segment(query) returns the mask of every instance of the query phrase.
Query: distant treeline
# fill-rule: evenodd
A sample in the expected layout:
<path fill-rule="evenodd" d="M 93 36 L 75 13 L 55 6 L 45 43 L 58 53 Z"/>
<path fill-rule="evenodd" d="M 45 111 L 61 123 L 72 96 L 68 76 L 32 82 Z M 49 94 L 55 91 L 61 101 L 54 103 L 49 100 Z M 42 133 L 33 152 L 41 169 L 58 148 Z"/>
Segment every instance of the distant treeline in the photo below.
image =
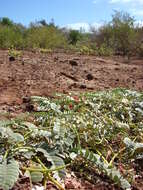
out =
<path fill-rule="evenodd" d="M 52 51 L 56 49 L 56 50 L 60 49 L 67 51 L 74 51 L 86 54 L 102 55 L 106 56 L 111 55 L 126 55 L 129 57 L 132 55 L 143 56 L 143 27 L 137 25 L 133 17 L 128 14 L 129 13 L 115 11 L 110 22 L 104 24 L 100 28 L 96 29 L 92 26 L 90 32 L 86 32 L 74 30 L 70 30 L 66 28 L 60 28 L 55 25 L 53 21 L 48 24 L 45 20 L 41 20 L 36 22 L 30 23 L 29 27 L 26 27 L 21 24 L 14 23 L 13 21 L 8 18 L 4 17 L 0 19 L 0 48 L 5 49 L 11 48 L 20 49 L 48 49 Z"/>

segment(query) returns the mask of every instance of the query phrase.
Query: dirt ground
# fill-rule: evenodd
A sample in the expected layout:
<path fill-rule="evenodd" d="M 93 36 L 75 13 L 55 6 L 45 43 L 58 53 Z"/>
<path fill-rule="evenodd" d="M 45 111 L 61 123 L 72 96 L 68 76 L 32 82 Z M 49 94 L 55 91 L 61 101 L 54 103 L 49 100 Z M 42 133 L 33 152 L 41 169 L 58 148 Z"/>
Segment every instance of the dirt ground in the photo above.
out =
<path fill-rule="evenodd" d="M 21 105 L 23 97 L 28 96 L 34 95 L 47 96 L 52 94 L 55 92 L 63 92 L 65 93 L 71 91 L 94 91 L 113 88 L 118 87 L 123 87 L 136 90 L 143 91 L 143 60 L 135 59 L 135 58 L 128 62 L 123 58 L 117 57 L 113 59 L 109 58 L 104 59 L 94 56 L 86 56 L 75 54 L 56 53 L 45 55 L 47 54 L 34 53 L 26 51 L 23 54 L 21 58 L 17 58 L 15 61 L 9 62 L 8 51 L 4 50 L 0 50 L 0 105 Z"/>
<path fill-rule="evenodd" d="M 73 91 L 93 91 L 109 89 L 118 87 L 122 87 L 139 91 L 143 91 L 143 60 L 135 58 L 132 58 L 129 62 L 124 58 L 120 57 L 108 58 L 104 58 L 93 56 L 88 56 L 76 54 L 55 53 L 49 54 L 33 53 L 29 51 L 24 51 L 22 57 L 18 58 L 14 61 L 9 61 L 8 51 L 4 50 L 0 50 L 0 111 L 7 110 L 11 112 L 15 112 L 18 110 L 20 113 L 23 109 L 23 98 L 32 96 L 30 95 L 50 96 L 56 92 L 60 92 L 65 93 Z M 101 184 L 94 186 L 85 182 L 86 181 L 82 182 L 78 179 L 70 177 L 67 181 L 67 189 L 86 190 L 84 189 L 93 190 L 97 190 L 116 189 L 118 188 L 110 187 L 108 183 L 104 182 Z M 23 189 L 29 189 L 29 182 L 24 182 L 23 179 L 20 183 L 19 181 L 14 188 L 14 190 Z M 51 187 L 46 189 L 56 189 Z M 141 190 L 140 188 L 134 188 Z"/>

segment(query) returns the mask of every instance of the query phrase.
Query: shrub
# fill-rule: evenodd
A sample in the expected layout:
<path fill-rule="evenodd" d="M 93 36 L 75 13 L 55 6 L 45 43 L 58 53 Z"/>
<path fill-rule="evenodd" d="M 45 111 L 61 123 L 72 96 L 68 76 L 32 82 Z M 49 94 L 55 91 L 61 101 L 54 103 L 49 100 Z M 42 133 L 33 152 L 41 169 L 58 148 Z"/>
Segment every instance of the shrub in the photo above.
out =
<path fill-rule="evenodd" d="M 70 30 L 69 35 L 69 43 L 73 45 L 76 45 L 78 41 L 79 39 L 80 41 L 81 36 L 80 32 L 77 30 Z"/>
<path fill-rule="evenodd" d="M 49 48 L 49 49 L 40 48 L 39 51 L 39 52 L 43 54 L 52 53 L 52 49 Z"/>
<path fill-rule="evenodd" d="M 55 27 L 51 26 L 41 26 L 35 27 L 36 26 L 29 28 L 26 33 L 26 46 L 30 48 L 36 48 L 34 47 L 48 49 L 61 48 L 65 48 L 65 47 L 67 43 L 66 39 L 61 31 Z"/>
<path fill-rule="evenodd" d="M 80 49 L 80 53 L 82 54 L 93 55 L 95 53 L 94 50 L 89 47 L 85 46 L 82 46 Z"/>
<path fill-rule="evenodd" d="M 12 47 L 11 49 L 10 47 L 8 54 L 9 56 L 17 58 L 17 57 L 21 57 L 22 53 L 22 52 L 17 50 Z"/>
<path fill-rule="evenodd" d="M 109 56 L 113 55 L 113 51 L 112 48 L 108 47 L 104 42 L 98 49 L 97 51 L 99 56 Z"/>
<path fill-rule="evenodd" d="M 14 25 L 13 21 L 12 21 L 8 18 L 6 17 L 4 17 L 0 19 L 0 24 L 4 26 L 13 26 Z"/>

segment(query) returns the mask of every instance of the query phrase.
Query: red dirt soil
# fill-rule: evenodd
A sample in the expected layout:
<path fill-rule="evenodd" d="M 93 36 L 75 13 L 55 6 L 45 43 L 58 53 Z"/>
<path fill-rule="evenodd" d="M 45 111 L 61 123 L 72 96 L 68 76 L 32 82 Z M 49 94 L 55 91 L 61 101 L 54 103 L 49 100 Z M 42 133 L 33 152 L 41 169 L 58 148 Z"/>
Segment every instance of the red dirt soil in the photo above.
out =
<path fill-rule="evenodd" d="M 55 92 L 63 92 L 65 93 L 71 91 L 94 91 L 113 88 L 119 87 L 123 87 L 136 90 L 143 91 L 143 60 L 134 59 L 127 63 L 124 58 L 105 59 L 94 56 L 89 56 L 74 54 L 55 53 L 51 54 L 45 54 L 35 53 L 24 51 L 22 57 L 10 62 L 8 55 L 8 51 L 0 50 L 0 105 L 17 105 L 22 103 L 22 97 L 34 95 L 46 96 L 50 95 Z"/>

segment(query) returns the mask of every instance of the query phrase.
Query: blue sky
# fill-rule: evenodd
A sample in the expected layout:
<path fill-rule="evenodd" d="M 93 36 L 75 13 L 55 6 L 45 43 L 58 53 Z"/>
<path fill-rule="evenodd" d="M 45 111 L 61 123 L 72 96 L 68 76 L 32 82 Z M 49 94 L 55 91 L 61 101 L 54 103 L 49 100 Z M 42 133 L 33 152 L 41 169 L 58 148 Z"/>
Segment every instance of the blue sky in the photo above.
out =
<path fill-rule="evenodd" d="M 143 19 L 143 0 L 0 0 L 0 17 L 6 16 L 10 18 L 14 21 L 23 23 L 24 25 L 28 25 L 32 21 L 41 19 L 45 19 L 48 23 L 54 17 L 55 23 L 59 26 L 66 26 L 75 28 L 79 28 L 81 26 L 88 28 L 88 24 L 91 24 L 97 27 L 104 22 L 110 20 L 114 10 L 123 10 L 128 12 L 132 15 L 135 16 L 136 20 L 141 22 Z"/>

